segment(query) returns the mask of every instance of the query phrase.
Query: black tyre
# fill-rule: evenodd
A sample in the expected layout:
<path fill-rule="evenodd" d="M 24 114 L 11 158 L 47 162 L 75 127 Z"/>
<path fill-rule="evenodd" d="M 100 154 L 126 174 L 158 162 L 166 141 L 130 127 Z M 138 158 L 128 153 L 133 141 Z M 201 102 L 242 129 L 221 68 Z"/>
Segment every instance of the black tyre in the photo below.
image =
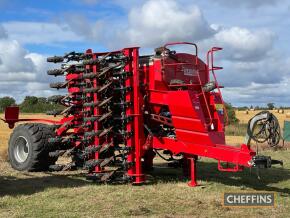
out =
<path fill-rule="evenodd" d="M 50 126 L 48 125 L 37 123 L 29 123 L 25 124 L 22 124 L 16 127 L 10 137 L 9 143 L 8 154 L 9 160 L 12 167 L 17 170 L 22 171 L 44 171 L 48 169 L 49 165 L 54 164 L 57 159 L 48 156 L 49 151 L 53 150 L 51 146 L 48 142 L 48 138 L 55 136 L 54 132 Z"/>

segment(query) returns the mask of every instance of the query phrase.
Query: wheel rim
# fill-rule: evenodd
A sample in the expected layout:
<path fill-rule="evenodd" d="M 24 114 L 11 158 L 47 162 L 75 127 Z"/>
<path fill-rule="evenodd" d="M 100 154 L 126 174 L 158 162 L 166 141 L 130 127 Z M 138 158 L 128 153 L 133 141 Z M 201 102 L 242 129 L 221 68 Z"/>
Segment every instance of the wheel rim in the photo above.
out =
<path fill-rule="evenodd" d="M 14 156 L 17 162 L 23 163 L 24 162 L 27 160 L 29 152 L 29 145 L 27 140 L 23 136 L 19 136 L 16 140 L 14 150 Z"/>

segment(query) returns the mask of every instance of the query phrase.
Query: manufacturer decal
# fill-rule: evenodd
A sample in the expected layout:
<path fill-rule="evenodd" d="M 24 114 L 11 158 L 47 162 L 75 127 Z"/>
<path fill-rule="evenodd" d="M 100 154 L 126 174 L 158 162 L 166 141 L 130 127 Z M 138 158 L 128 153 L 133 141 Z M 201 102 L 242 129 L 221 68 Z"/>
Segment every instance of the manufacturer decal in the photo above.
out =
<path fill-rule="evenodd" d="M 184 68 L 182 69 L 185 76 L 192 76 L 196 75 L 196 70 L 194 69 L 188 68 Z"/>

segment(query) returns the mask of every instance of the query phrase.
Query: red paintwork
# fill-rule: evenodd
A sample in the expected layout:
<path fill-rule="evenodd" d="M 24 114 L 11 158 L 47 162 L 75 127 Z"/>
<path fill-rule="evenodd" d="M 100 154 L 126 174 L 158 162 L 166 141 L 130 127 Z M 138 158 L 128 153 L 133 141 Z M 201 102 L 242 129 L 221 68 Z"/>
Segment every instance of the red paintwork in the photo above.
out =
<path fill-rule="evenodd" d="M 225 144 L 224 126 L 224 113 L 226 116 L 226 123 L 228 119 L 226 114 L 225 107 L 222 109 L 216 107 L 217 104 L 224 105 L 219 86 L 216 80 L 215 70 L 222 69 L 213 65 L 213 53 L 222 48 L 212 48 L 207 55 L 207 64 L 198 58 L 198 53 L 197 46 L 192 43 L 171 43 L 165 45 L 166 48 L 176 45 L 184 44 L 194 46 L 195 50 L 195 54 L 180 53 L 175 54 L 175 59 L 167 56 L 157 57 L 139 57 L 138 48 L 126 48 L 121 50 L 125 56 L 129 57 L 131 61 L 124 67 L 125 71 L 133 72 L 133 76 L 126 81 L 126 86 L 133 86 L 133 92 L 126 93 L 126 101 L 133 101 L 133 107 L 126 108 L 126 116 L 133 116 L 133 122 L 127 122 L 127 131 L 133 131 L 133 136 L 127 139 L 126 146 L 132 148 L 132 152 L 128 155 L 127 162 L 134 162 L 134 165 L 128 169 L 128 175 L 134 177 L 134 183 L 142 183 L 145 179 L 142 171 L 141 162 L 141 158 L 144 158 L 144 162 L 148 165 L 152 164 L 153 156 L 146 155 L 152 148 L 169 150 L 175 154 L 183 153 L 186 157 L 190 159 L 192 180 L 190 186 L 196 186 L 195 175 L 195 157 L 200 156 L 207 157 L 219 160 L 219 170 L 224 171 L 238 171 L 245 167 L 251 167 L 250 161 L 256 153 L 248 146 L 243 144 L 239 147 L 230 146 Z M 176 138 L 160 137 L 149 135 L 146 136 L 143 126 L 144 122 L 143 114 L 146 110 L 150 110 L 150 113 L 158 114 L 163 106 L 168 107 L 171 114 L 173 126 L 175 127 Z M 79 110 L 79 115 L 69 117 L 62 119 L 59 123 L 63 124 L 57 131 L 57 135 L 69 134 L 67 124 L 71 125 L 78 122 L 77 120 L 83 116 Z M 217 85 L 217 92 L 204 92 L 202 86 L 210 81 L 210 72 Z M 170 85 L 171 79 L 178 79 L 184 81 L 183 87 L 188 88 L 185 90 L 177 90 L 173 88 L 177 85 Z M 6 116 L 6 122 L 13 124 L 18 121 L 16 117 L 11 116 L 12 110 L 9 110 Z M 66 75 L 66 80 L 73 84 L 76 77 L 81 77 L 82 74 L 72 75 Z M 88 129 L 75 128 L 73 134 L 79 134 L 81 138 L 84 131 L 92 131 Z M 68 92 L 74 95 L 80 91 L 78 88 L 69 85 Z M 227 162 L 235 165 L 235 168 L 222 168 L 220 162 Z M 94 59 L 107 53 L 92 53 L 92 50 L 87 50 L 87 54 L 92 54 Z M 88 65 L 85 67 L 94 73 L 98 70 L 96 65 Z M 99 98 L 97 93 L 93 94 L 87 94 L 88 97 L 93 97 L 95 103 Z M 105 143 L 95 136 L 94 145 Z M 94 130 L 96 131 L 102 128 L 98 122 L 95 122 Z M 96 117 L 101 113 L 96 106 L 94 113 Z M 102 172 L 101 167 L 96 167 L 95 172 Z M 99 158 L 98 152 L 95 152 L 95 159 Z M 94 87 L 98 86 L 97 81 L 94 79 Z M 106 142 L 111 142 L 112 138 L 108 138 Z M 76 102 L 77 105 L 83 102 Z"/>

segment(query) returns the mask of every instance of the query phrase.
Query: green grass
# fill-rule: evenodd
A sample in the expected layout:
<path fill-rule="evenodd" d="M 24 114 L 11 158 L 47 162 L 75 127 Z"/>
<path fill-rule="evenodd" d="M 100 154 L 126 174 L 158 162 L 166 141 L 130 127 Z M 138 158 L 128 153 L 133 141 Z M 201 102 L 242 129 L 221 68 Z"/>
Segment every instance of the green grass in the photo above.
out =
<path fill-rule="evenodd" d="M 228 136 L 245 136 L 247 131 L 247 128 L 248 124 L 242 123 L 239 123 L 235 124 L 231 124 L 227 126 L 226 126 L 225 130 L 225 134 Z"/>
<path fill-rule="evenodd" d="M 203 159 L 198 162 L 198 181 L 201 186 L 191 188 L 186 185 L 187 180 L 182 178 L 181 169 L 174 169 L 162 168 L 165 164 L 160 162 L 149 177 L 149 183 L 143 186 L 121 185 L 98 185 L 87 181 L 81 176 L 75 172 L 67 173 L 33 173 L 17 172 L 13 170 L 4 162 L 0 162 L 0 217 L 97 217 L 101 216 L 108 217 L 142 216 L 167 217 L 193 216 L 200 217 L 285 217 L 290 215 L 290 151 L 268 151 L 263 153 L 285 161 L 285 168 L 277 167 L 261 171 L 261 180 L 258 180 L 255 171 L 246 170 L 238 173 L 222 173 L 217 171 L 217 164 L 214 160 Z M 222 206 L 222 193 L 226 191 L 242 191 L 273 191 L 278 193 L 278 205 L 274 208 L 226 208 Z"/>

